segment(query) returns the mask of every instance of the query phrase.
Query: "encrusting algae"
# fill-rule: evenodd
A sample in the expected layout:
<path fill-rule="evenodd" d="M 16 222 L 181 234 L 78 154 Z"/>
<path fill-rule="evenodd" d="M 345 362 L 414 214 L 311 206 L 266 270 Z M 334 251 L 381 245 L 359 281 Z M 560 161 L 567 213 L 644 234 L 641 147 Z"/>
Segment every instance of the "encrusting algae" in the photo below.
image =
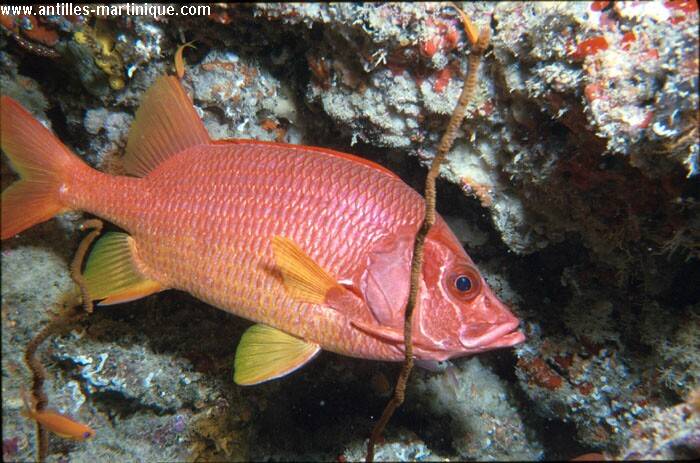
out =
<path fill-rule="evenodd" d="M 96 19 L 94 27 L 86 25 L 81 30 L 74 33 L 73 38 L 79 44 L 89 47 L 94 56 L 94 61 L 98 68 L 104 72 L 108 77 L 110 87 L 114 90 L 121 90 L 125 85 L 124 77 L 125 73 L 124 63 L 121 55 L 115 47 L 115 43 L 112 32 L 107 22 L 100 19 Z"/>

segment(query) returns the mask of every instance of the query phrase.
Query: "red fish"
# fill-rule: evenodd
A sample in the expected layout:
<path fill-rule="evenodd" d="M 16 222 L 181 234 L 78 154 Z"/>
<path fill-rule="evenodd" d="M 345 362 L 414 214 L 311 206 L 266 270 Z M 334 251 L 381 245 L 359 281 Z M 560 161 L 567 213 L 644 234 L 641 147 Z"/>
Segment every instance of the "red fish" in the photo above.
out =
<path fill-rule="evenodd" d="M 25 416 L 36 421 L 48 430 L 63 438 L 78 440 L 84 440 L 94 436 L 95 432 L 90 426 L 80 423 L 65 415 L 51 410 L 42 410 L 40 411 L 30 407 L 28 397 L 27 399 L 26 394 L 22 389 L 21 393 L 25 408 L 21 413 Z"/>
<path fill-rule="evenodd" d="M 126 233 L 107 233 L 97 242 L 87 260 L 84 276 L 91 299 L 111 304 L 137 299 L 170 288 L 181 289 L 212 305 L 256 322 L 242 337 L 236 352 L 234 379 L 238 384 L 254 384 L 284 375 L 302 366 L 322 349 L 360 358 L 396 361 L 403 359 L 403 316 L 409 290 L 409 274 L 414 239 L 424 214 L 423 198 L 389 170 L 356 156 L 320 148 L 246 140 L 212 141 L 183 88 L 175 77 L 160 77 L 146 93 L 129 135 L 124 162 L 128 176 L 110 176 L 88 167 L 14 100 L 2 97 L 1 146 L 21 178 L 2 193 L 2 240 L 61 212 L 72 210 L 86 211 L 120 226 Z M 416 359 L 437 361 L 513 345 L 525 339 L 517 329 L 519 321 L 494 294 L 443 219 L 439 217 L 428 235 L 413 334 Z"/>

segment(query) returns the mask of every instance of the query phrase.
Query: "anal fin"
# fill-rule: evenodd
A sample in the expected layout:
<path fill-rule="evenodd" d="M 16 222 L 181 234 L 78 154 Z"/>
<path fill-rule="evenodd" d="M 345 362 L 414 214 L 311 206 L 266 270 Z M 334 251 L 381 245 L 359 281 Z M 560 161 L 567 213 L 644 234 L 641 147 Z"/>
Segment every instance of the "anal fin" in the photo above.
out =
<path fill-rule="evenodd" d="M 89 296 L 93 300 L 101 300 L 98 305 L 107 305 L 125 302 L 138 299 L 160 291 L 164 289 L 160 284 L 144 277 L 137 269 L 134 260 L 134 253 L 135 249 L 133 239 L 125 233 L 109 232 L 99 239 L 89 255 L 83 276 Z"/>
<path fill-rule="evenodd" d="M 320 346 L 303 340 L 263 324 L 256 324 L 248 329 L 242 336 L 236 351 L 234 366 L 234 381 L 240 385 L 254 385 L 286 375 L 301 367 L 313 358 L 320 350 Z"/>

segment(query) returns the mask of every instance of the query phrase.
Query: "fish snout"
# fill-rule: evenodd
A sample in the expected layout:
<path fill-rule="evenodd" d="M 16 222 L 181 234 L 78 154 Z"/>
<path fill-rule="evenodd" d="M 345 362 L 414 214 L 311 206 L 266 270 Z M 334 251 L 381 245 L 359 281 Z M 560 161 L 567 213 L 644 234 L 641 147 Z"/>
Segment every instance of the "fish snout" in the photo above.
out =
<path fill-rule="evenodd" d="M 484 349 L 500 347 L 507 347 L 518 343 L 524 341 L 525 337 L 520 331 L 516 331 L 519 325 L 519 321 L 515 318 L 513 321 L 499 324 L 482 323 L 470 324 L 464 327 L 460 333 L 460 341 L 463 346 L 468 349 Z"/>
<path fill-rule="evenodd" d="M 464 348 L 472 350 L 484 350 L 502 347 L 509 347 L 524 341 L 525 337 L 522 332 L 518 331 L 520 320 L 511 313 L 507 306 L 498 300 L 494 295 L 486 297 L 483 302 L 483 316 L 465 323 L 459 333 L 460 342 Z"/>

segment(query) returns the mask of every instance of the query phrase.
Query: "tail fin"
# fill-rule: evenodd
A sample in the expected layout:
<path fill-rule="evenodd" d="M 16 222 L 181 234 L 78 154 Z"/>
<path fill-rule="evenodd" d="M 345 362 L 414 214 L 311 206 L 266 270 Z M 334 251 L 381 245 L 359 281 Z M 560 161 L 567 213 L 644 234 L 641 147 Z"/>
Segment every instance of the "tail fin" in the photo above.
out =
<path fill-rule="evenodd" d="M 2 192 L 0 223 L 1 239 L 5 240 L 34 225 L 50 219 L 55 215 L 69 209 L 60 201 L 59 190 L 71 172 L 84 166 L 83 162 L 66 147 L 46 128 L 18 103 L 9 97 L 2 96 L 0 102 L 0 145 L 7 156 L 13 169 L 20 175 L 20 179 Z"/>

